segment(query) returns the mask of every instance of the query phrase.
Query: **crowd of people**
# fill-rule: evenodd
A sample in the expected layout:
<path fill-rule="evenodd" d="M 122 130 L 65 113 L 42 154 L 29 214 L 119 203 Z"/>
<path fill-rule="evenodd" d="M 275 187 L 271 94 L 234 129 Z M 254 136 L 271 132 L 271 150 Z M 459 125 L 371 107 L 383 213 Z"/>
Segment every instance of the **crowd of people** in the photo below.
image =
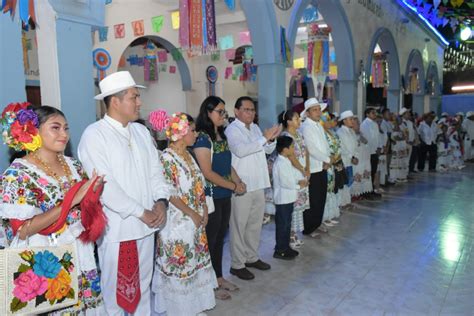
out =
<path fill-rule="evenodd" d="M 101 94 L 95 97 L 106 104 L 107 114 L 85 130 L 80 141 L 77 160 L 63 155 L 69 136 L 67 119 L 61 111 L 47 106 L 35 107 L 19 104 L 7 107 L 2 114 L 3 137 L 8 145 L 16 150 L 26 150 L 25 156 L 14 160 L 2 176 L 0 214 L 4 221 L 4 247 L 22 247 L 72 243 L 78 250 L 80 278 L 78 304 L 53 313 L 75 315 L 121 315 L 125 313 L 139 315 L 196 315 L 213 308 L 217 300 L 228 300 L 239 288 L 223 275 L 223 258 L 225 239 L 229 235 L 230 273 L 243 281 L 255 279 L 251 269 L 270 270 L 271 266 L 260 258 L 258 251 L 265 212 L 273 212 L 275 220 L 275 245 L 273 257 L 280 260 L 295 260 L 304 244 L 303 235 L 316 239 L 339 223 L 340 214 L 355 207 L 354 202 L 361 199 L 381 199 L 385 186 L 406 182 L 415 172 L 461 169 L 465 161 L 474 159 L 474 111 L 453 117 L 443 116 L 438 121 L 433 113 L 426 113 L 419 121 L 405 108 L 396 113 L 368 108 L 362 122 L 350 111 L 331 114 L 326 105 L 313 98 L 307 100 L 301 113 L 287 109 L 276 118 L 279 123 L 263 131 L 255 122 L 256 110 L 252 97 L 239 97 L 234 106 L 235 119 L 228 125 L 224 99 L 214 96 L 207 97 L 202 103 L 196 119 L 184 113 L 175 113 L 160 122 L 168 140 L 167 148 L 159 152 L 147 128 L 137 122 L 141 105 L 140 88 L 128 72 L 117 72 L 100 81 Z M 101 195 L 101 205 L 108 222 L 96 244 L 77 238 L 84 229 L 81 214 L 91 203 L 81 203 L 89 198 L 90 191 Z M 69 215 L 61 228 L 44 236 L 41 232 L 56 222 L 64 212 Z M 84 184 L 73 197 L 71 206 L 64 209 L 70 189 L 81 180 Z"/>

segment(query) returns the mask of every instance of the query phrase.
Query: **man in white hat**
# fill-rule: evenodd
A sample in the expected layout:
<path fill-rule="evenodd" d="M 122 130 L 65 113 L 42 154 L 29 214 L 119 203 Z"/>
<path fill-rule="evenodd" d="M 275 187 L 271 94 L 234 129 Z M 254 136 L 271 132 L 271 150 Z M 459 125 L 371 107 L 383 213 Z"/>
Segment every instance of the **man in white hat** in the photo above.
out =
<path fill-rule="evenodd" d="M 318 228 L 323 231 L 328 231 L 321 226 L 326 199 L 328 182 L 327 175 L 327 170 L 331 164 L 331 158 L 329 146 L 325 134 L 324 130 L 319 121 L 323 111 L 328 104 L 320 103 L 314 98 L 310 98 L 305 103 L 305 108 L 301 114 L 301 116 L 306 118 L 301 127 L 302 132 L 306 146 L 310 156 L 310 173 L 311 171 L 309 190 L 310 208 L 303 213 L 304 219 L 304 229 L 303 234 L 315 237 L 319 235 L 316 231 Z"/>
<path fill-rule="evenodd" d="M 345 209 L 349 207 L 351 202 L 350 188 L 352 184 L 353 168 L 354 166 L 358 165 L 357 151 L 358 141 L 357 136 L 354 131 L 352 127 L 353 127 L 354 115 L 351 110 L 342 112 L 339 118 L 339 122 L 342 123 L 340 128 L 337 130 L 337 134 L 340 140 L 341 144 L 341 154 L 344 165 L 346 169 L 346 174 L 348 175 L 349 179 L 347 187 L 345 186 L 341 195 L 341 207 Z"/>
<path fill-rule="evenodd" d="M 154 146 L 150 133 L 143 125 L 133 122 L 138 119 L 141 105 L 139 88 L 146 88 L 136 84 L 129 72 L 121 71 L 112 74 L 103 79 L 99 84 L 101 92 L 95 99 L 104 101 L 107 111 L 103 119 L 88 126 L 82 136 L 78 150 L 79 158 L 89 176 L 95 168 L 107 181 L 101 200 L 108 219 L 107 229 L 103 237 L 98 243 L 98 252 L 101 271 L 101 283 L 107 315 L 121 315 L 125 313 L 139 315 L 151 315 L 150 290 L 153 269 L 154 237 L 159 226 L 165 223 L 169 196 L 169 189 L 163 175 L 158 152 Z"/>
<path fill-rule="evenodd" d="M 474 158 L 474 111 L 468 111 L 466 114 L 466 118 L 463 122 L 463 128 L 466 134 L 465 133 L 464 146 L 464 160 L 472 162 Z"/>

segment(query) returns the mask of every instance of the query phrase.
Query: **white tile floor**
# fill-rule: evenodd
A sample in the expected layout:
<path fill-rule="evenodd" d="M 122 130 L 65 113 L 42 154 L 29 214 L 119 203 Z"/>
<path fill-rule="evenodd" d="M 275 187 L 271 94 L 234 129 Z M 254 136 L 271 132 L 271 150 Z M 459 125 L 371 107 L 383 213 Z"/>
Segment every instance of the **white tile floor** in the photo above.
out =
<path fill-rule="evenodd" d="M 465 170 L 441 174 L 420 173 L 410 182 L 390 188 L 382 201 L 359 202 L 356 210 L 344 213 L 339 224 L 319 240 L 305 238 L 305 244 L 296 260 L 288 262 L 272 258 L 274 243 L 274 222 L 264 226 L 260 251 L 262 259 L 271 264 L 273 269 L 264 272 L 254 270 L 256 277 L 253 281 L 242 281 L 228 274 L 229 266 L 228 244 L 225 245 L 224 266 L 225 276 L 240 287 L 230 301 L 218 301 L 216 308 L 206 313 L 210 315 L 474 315 L 474 165 L 470 164 Z"/>

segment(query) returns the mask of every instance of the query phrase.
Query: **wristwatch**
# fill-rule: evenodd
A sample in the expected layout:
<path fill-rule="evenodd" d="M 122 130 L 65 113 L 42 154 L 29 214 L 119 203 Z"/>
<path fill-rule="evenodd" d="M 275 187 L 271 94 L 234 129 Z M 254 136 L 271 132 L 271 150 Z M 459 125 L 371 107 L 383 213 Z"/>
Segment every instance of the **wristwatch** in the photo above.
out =
<path fill-rule="evenodd" d="M 167 210 L 169 207 L 169 200 L 165 198 L 161 198 L 156 201 L 157 202 L 163 202 Z"/>

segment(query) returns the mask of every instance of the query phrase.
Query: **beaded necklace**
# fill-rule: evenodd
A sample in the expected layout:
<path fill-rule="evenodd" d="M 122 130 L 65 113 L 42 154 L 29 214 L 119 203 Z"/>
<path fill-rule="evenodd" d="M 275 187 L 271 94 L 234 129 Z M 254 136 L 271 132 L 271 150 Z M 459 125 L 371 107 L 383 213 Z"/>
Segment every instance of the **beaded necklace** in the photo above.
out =
<path fill-rule="evenodd" d="M 67 185 L 61 181 L 61 177 L 51 169 L 51 167 L 36 153 L 38 152 L 33 152 L 32 155 L 40 165 L 42 169 L 46 172 L 47 175 L 55 179 L 58 183 L 60 187 L 63 192 L 71 186 L 72 186 L 74 182 L 71 171 L 65 160 L 64 155 L 59 153 L 57 155 L 58 162 L 59 162 L 67 178 Z"/>

